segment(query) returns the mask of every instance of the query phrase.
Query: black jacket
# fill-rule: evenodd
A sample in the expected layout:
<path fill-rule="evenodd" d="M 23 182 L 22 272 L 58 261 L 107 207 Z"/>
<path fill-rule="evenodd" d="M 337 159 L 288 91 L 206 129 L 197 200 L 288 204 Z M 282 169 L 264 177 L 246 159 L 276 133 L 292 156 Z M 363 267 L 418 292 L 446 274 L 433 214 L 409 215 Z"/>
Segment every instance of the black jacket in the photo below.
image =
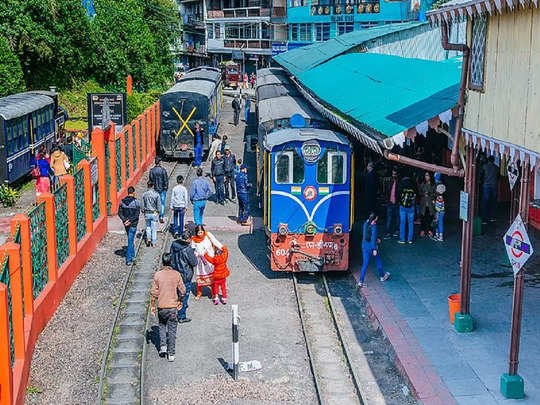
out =
<path fill-rule="evenodd" d="M 124 224 L 128 219 L 130 222 L 130 226 L 137 226 L 141 210 L 139 201 L 135 198 L 131 196 L 126 196 L 121 202 L 119 207 L 118 214 Z"/>
<path fill-rule="evenodd" d="M 235 98 L 232 103 L 232 107 L 235 112 L 239 112 L 241 108 L 241 106 L 239 100 L 236 98 Z"/>
<path fill-rule="evenodd" d="M 224 175 L 225 173 L 224 167 L 225 163 L 224 159 L 222 158 L 219 159 L 215 158 L 212 160 L 211 169 L 211 173 L 213 177 L 218 176 Z"/>
<path fill-rule="evenodd" d="M 231 154 L 227 156 L 226 153 L 223 157 L 224 163 L 224 172 L 227 174 L 232 174 L 235 168 L 236 163 L 236 159 L 234 154 L 231 153 Z"/>
<path fill-rule="evenodd" d="M 182 279 L 184 283 L 191 282 L 194 274 L 193 268 L 197 265 L 197 258 L 195 254 L 193 249 L 190 244 L 179 239 L 172 242 L 170 249 L 171 260 L 171 264 L 174 269 L 180 272 Z"/>
<path fill-rule="evenodd" d="M 149 181 L 153 182 L 155 190 L 159 193 L 162 191 L 168 191 L 168 176 L 166 170 L 161 166 L 155 166 L 150 170 L 149 177 Z"/>

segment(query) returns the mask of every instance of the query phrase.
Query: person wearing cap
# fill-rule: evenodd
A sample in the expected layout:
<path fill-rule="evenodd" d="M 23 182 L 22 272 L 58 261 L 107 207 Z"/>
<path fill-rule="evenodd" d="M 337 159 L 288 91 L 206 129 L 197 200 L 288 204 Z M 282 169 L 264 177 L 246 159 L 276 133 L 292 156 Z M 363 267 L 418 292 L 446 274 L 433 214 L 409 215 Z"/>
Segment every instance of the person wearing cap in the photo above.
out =
<path fill-rule="evenodd" d="M 235 183 L 235 179 L 234 172 L 236 164 L 236 159 L 235 155 L 231 153 L 230 146 L 227 144 L 225 147 L 225 153 L 223 157 L 224 162 L 225 182 L 224 184 L 225 188 L 225 199 L 232 201 L 234 201 L 236 197 Z M 231 192 L 229 195 L 229 187 Z"/>
<path fill-rule="evenodd" d="M 248 180 L 247 170 L 247 166 L 243 163 L 240 167 L 240 172 L 236 176 L 236 185 L 238 200 L 239 207 L 238 218 L 238 222 L 244 225 L 248 225 L 249 211 L 249 203 L 248 196 L 249 190 L 251 186 Z"/>
<path fill-rule="evenodd" d="M 149 181 L 153 183 L 155 191 L 159 194 L 161 201 L 159 215 L 159 222 L 164 223 L 165 203 L 168 187 L 168 181 L 169 183 L 168 175 L 166 171 L 161 165 L 161 158 L 156 156 L 155 161 L 155 166 L 150 170 L 149 177 Z"/>
<path fill-rule="evenodd" d="M 241 107 L 239 99 L 239 95 L 237 94 L 234 99 L 232 103 L 232 107 L 234 112 L 234 125 L 237 126 L 239 122 L 239 116 Z"/>

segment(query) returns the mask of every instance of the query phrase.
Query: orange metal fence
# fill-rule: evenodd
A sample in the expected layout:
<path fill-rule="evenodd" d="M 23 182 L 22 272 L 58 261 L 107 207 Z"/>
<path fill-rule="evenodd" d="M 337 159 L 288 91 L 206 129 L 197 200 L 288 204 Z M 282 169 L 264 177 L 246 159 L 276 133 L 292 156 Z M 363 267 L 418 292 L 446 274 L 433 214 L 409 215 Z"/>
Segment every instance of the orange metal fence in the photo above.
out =
<path fill-rule="evenodd" d="M 127 194 L 127 188 L 136 184 L 155 157 L 159 131 L 159 104 L 155 103 L 117 134 L 113 126 L 104 131 L 96 128 L 92 133 L 92 157 L 81 161 L 74 176 L 68 175 L 62 177 L 61 196 L 51 193 L 42 193 L 38 199 L 38 205 L 27 213 L 15 215 L 11 221 L 12 241 L 0 245 L 0 405 L 23 404 L 35 343 L 80 271 L 89 259 L 107 231 L 107 204 L 110 203 L 110 215 L 116 214 L 120 200 Z M 77 218 L 83 219 L 86 225 L 77 227 Z M 62 244 L 63 254 L 58 254 L 57 243 Z M 97 214 L 95 219 L 92 211 L 95 205 Z M 106 142 L 109 149 L 107 158 L 105 152 Z M 93 166 L 91 162 L 95 158 L 98 164 Z"/>

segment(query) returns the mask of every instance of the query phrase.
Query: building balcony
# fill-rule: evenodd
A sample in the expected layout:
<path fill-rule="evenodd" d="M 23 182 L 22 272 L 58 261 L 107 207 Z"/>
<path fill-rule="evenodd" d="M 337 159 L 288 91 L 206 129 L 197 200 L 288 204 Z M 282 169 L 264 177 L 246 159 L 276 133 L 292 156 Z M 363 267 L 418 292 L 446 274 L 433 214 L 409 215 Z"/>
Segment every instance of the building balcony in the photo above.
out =
<path fill-rule="evenodd" d="M 184 25 L 193 27 L 194 28 L 199 29 L 203 29 L 205 28 L 205 24 L 203 20 L 203 16 L 201 15 L 195 15 L 187 14 L 183 16 L 184 24 Z"/>
<path fill-rule="evenodd" d="M 270 17 L 270 8 L 250 7 L 244 7 L 242 8 L 226 8 L 222 10 L 208 10 L 208 18 L 211 19 L 236 18 L 262 17 Z"/>
<path fill-rule="evenodd" d="M 267 39 L 230 39 L 228 40 L 224 40 L 224 48 L 250 49 L 271 49 L 271 41 Z"/>

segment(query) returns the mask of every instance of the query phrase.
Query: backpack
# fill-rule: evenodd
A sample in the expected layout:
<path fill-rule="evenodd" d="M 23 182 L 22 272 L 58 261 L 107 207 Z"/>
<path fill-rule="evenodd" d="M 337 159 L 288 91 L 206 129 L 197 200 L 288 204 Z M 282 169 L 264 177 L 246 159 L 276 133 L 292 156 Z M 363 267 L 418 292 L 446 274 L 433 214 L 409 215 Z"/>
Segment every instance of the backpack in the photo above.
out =
<path fill-rule="evenodd" d="M 410 188 L 404 188 L 401 195 L 401 205 L 404 207 L 408 208 L 412 206 L 413 205 L 416 198 L 416 194 L 414 190 Z"/>

